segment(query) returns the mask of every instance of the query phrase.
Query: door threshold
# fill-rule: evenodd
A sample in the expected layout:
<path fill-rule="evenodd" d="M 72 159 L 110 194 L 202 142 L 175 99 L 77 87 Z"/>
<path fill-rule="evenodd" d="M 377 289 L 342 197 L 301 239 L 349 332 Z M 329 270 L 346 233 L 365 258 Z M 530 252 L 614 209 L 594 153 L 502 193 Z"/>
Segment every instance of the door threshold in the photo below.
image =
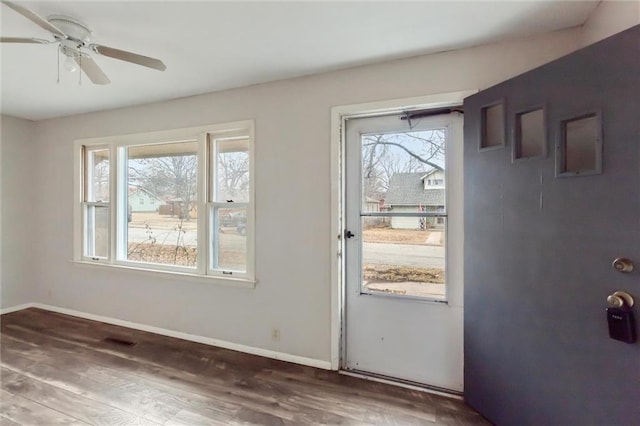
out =
<path fill-rule="evenodd" d="M 387 384 L 405 388 L 437 395 L 459 400 L 464 400 L 462 392 L 455 391 L 434 386 L 431 386 L 419 383 L 372 373 L 355 370 L 339 370 L 337 373 L 358 378 Z"/>

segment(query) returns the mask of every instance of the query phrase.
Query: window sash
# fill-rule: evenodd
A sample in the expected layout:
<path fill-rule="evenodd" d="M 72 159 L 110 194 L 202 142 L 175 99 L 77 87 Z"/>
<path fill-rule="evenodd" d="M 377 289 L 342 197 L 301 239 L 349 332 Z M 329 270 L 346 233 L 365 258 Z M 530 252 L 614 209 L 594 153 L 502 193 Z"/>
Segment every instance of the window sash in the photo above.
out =
<path fill-rule="evenodd" d="M 85 260 L 102 261 L 109 260 L 110 256 L 111 236 L 111 224 L 109 208 L 111 203 L 101 202 L 88 202 L 86 201 L 82 203 L 82 233 L 83 237 L 82 252 L 82 256 Z M 95 250 L 97 237 L 96 235 L 97 231 L 95 216 L 95 208 L 107 208 L 107 228 L 106 232 L 107 240 L 107 256 L 100 256 L 95 254 Z M 93 208 L 94 212 L 93 226 L 90 227 L 89 210 Z M 92 255 L 89 251 L 93 251 Z"/>
<path fill-rule="evenodd" d="M 242 278 L 247 278 L 251 276 L 250 272 L 250 240 L 252 236 L 252 224 L 250 220 L 250 213 L 251 203 L 247 202 L 235 202 L 231 203 L 225 202 L 209 202 L 207 205 L 207 216 L 209 224 L 209 235 L 208 246 L 209 250 L 207 258 L 207 273 L 213 275 Z M 235 269 L 222 267 L 219 265 L 220 259 L 219 247 L 220 241 L 220 229 L 222 224 L 219 221 L 219 217 L 217 213 L 221 209 L 245 209 L 246 219 L 245 227 L 246 231 L 245 250 L 245 263 L 246 267 L 244 271 Z"/>
<path fill-rule="evenodd" d="M 175 145 L 183 142 L 187 144 L 196 142 L 198 146 L 196 154 L 197 158 L 196 174 L 197 178 L 196 188 L 197 198 L 196 207 L 198 211 L 202 211 L 201 193 L 200 189 L 202 185 L 201 170 L 205 167 L 201 163 L 201 146 L 204 141 L 204 135 L 200 137 L 180 138 L 176 140 L 165 140 L 161 142 L 117 144 L 117 176 L 115 184 L 117 184 L 117 205 L 115 214 L 117 222 L 114 248 L 116 255 L 113 264 L 135 268 L 201 275 L 205 274 L 200 241 L 205 237 L 202 231 L 203 226 L 199 215 L 196 221 L 196 235 L 197 245 L 195 266 L 186 266 L 168 263 L 147 262 L 129 259 L 129 223 L 127 218 L 130 199 L 128 190 L 129 186 L 129 149 L 139 147 L 169 145 Z"/>
<path fill-rule="evenodd" d="M 109 164 L 107 180 L 109 198 L 111 198 L 111 192 L 110 192 L 112 180 L 111 179 L 111 153 L 109 147 L 104 145 L 98 145 L 100 146 L 83 147 L 83 201 L 88 202 L 109 202 L 109 199 L 105 200 L 97 200 L 94 193 L 95 189 L 94 187 L 95 167 L 93 153 L 100 151 L 106 151 Z"/>

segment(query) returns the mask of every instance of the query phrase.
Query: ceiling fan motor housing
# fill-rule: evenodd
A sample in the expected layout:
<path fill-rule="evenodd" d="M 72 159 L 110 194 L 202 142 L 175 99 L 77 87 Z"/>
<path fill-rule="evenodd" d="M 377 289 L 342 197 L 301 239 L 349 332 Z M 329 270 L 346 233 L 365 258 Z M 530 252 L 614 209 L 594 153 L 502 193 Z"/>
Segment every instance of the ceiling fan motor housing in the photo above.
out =
<path fill-rule="evenodd" d="M 47 18 L 48 22 L 58 28 L 68 36 L 65 38 L 61 36 L 54 34 L 54 38 L 60 43 L 60 49 L 63 54 L 70 57 L 81 56 L 80 48 L 85 46 L 90 42 L 91 31 L 89 27 L 83 23 L 71 17 L 59 15 L 54 15 Z"/>

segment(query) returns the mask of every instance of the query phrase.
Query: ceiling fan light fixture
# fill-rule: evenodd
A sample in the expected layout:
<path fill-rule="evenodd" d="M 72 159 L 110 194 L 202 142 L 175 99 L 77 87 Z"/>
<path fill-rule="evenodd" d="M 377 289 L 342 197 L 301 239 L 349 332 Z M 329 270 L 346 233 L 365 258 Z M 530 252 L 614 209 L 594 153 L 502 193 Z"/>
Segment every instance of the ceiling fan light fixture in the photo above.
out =
<path fill-rule="evenodd" d="M 71 73 L 73 73 L 77 71 L 78 70 L 78 66 L 72 56 L 67 56 L 64 63 L 64 69 Z"/>

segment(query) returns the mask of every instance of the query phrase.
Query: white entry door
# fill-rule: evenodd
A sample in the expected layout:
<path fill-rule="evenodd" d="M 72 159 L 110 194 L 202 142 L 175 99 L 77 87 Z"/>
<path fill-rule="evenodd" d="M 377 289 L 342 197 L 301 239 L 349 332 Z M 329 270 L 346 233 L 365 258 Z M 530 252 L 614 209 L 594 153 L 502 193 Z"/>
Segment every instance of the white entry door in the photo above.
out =
<path fill-rule="evenodd" d="M 345 227 L 343 235 L 345 242 L 345 316 L 343 362 L 344 369 L 390 379 L 458 392 L 463 391 L 463 297 L 462 114 L 457 112 L 434 115 L 430 112 L 346 119 L 345 177 Z"/>

